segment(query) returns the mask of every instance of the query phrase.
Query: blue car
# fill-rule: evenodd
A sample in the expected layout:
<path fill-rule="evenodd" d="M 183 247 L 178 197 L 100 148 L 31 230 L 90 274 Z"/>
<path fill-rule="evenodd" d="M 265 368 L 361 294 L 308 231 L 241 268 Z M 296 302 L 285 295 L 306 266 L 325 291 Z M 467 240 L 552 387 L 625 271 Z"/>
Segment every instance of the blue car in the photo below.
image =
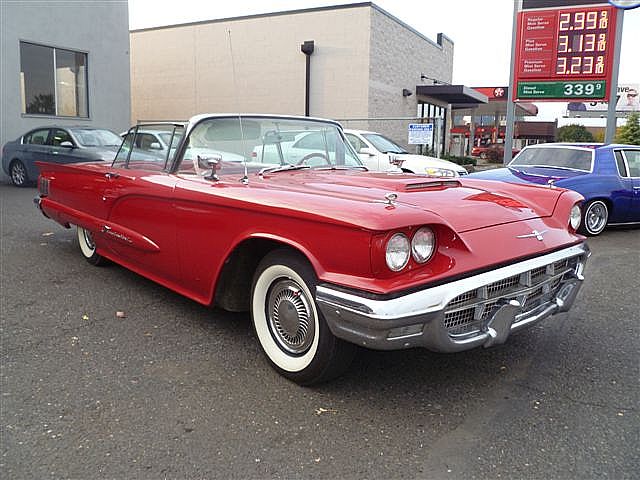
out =
<path fill-rule="evenodd" d="M 113 132 L 109 130 L 85 126 L 70 127 L 53 125 L 34 129 L 15 140 L 7 142 L 2 148 L 2 168 L 15 186 L 22 187 L 29 185 L 36 181 L 39 173 L 35 162 L 40 161 L 58 163 L 69 163 L 108 160 L 112 162 L 121 143 L 121 139 Z"/>
<path fill-rule="evenodd" d="M 516 183 L 536 184 L 570 189 L 578 192 L 585 197 L 582 212 L 581 233 L 590 236 L 598 235 L 609 225 L 616 225 L 640 223 L 640 146 L 622 145 L 552 143 L 527 146 L 504 168 L 484 171 L 471 174 L 472 177 Z"/>

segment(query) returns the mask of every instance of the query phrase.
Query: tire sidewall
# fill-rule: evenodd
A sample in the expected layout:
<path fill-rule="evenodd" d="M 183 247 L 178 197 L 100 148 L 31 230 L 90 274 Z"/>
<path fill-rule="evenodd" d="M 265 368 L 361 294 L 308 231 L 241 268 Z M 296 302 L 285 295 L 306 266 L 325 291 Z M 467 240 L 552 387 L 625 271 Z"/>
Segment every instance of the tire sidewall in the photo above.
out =
<path fill-rule="evenodd" d="M 584 211 L 582 224 L 582 228 L 584 233 L 590 236 L 595 236 L 600 234 L 606 227 L 608 221 L 609 213 L 609 209 L 604 201 L 598 200 L 593 200 L 588 202 Z M 605 209 L 607 217 L 602 228 L 596 231 L 591 230 L 588 225 L 587 219 L 589 212 L 596 206 L 601 206 Z"/>
<path fill-rule="evenodd" d="M 324 316 L 315 303 L 315 292 L 318 278 L 306 258 L 288 249 L 279 249 L 267 254 L 260 263 L 255 273 L 251 291 L 251 316 L 254 330 L 262 350 L 271 366 L 284 377 L 301 385 L 312 385 L 326 381 L 338 376 L 348 368 L 356 352 L 356 347 L 336 338 L 330 330 Z M 315 336 L 309 348 L 304 354 L 296 356 L 286 353 L 279 347 L 271 333 L 266 315 L 266 296 L 270 285 L 284 277 L 296 281 L 308 297 L 314 316 Z"/>
<path fill-rule="evenodd" d="M 306 281 L 295 271 L 287 265 L 278 264 L 259 269 L 252 291 L 252 316 L 255 333 L 268 359 L 280 370 L 290 373 L 300 372 L 312 365 L 314 358 L 318 351 L 320 326 L 318 310 L 315 304 L 314 297 Z M 298 283 L 309 300 L 314 318 L 314 339 L 308 350 L 300 356 L 295 356 L 285 353 L 276 342 L 269 327 L 265 306 L 269 289 L 280 278 L 288 278 Z"/>
<path fill-rule="evenodd" d="M 101 264 L 103 260 L 102 256 L 97 253 L 95 243 L 93 247 L 87 244 L 85 236 L 85 229 L 77 225 L 77 235 L 80 248 L 81 252 L 83 256 L 89 263 L 93 265 L 97 265 Z"/>

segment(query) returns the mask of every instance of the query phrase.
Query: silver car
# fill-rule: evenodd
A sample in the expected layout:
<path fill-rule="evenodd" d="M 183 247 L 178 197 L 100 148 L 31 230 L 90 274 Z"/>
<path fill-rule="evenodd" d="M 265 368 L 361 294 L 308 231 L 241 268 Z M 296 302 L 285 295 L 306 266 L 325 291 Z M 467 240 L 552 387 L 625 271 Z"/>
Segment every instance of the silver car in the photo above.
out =
<path fill-rule="evenodd" d="M 72 163 L 94 161 L 112 161 L 121 143 L 120 137 L 110 130 L 83 126 L 72 127 L 60 126 L 50 126 L 33 129 L 15 140 L 6 143 L 2 150 L 2 168 L 15 186 L 22 187 L 29 185 L 36 181 L 39 172 L 35 162 L 40 161 L 58 163 Z"/>

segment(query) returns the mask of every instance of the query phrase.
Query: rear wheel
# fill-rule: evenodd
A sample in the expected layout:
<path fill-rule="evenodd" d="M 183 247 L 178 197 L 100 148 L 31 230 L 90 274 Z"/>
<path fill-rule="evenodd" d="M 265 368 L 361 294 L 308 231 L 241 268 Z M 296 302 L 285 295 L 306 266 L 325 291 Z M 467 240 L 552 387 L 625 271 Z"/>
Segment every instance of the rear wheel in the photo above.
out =
<path fill-rule="evenodd" d="M 77 225 L 77 234 L 81 252 L 84 258 L 91 264 L 95 266 L 106 264 L 106 259 L 97 253 L 95 243 L 91 232 Z"/>
<path fill-rule="evenodd" d="M 287 378 L 302 385 L 311 385 L 332 379 L 344 372 L 351 363 L 357 347 L 335 337 L 331 332 L 322 314 L 317 307 L 314 298 L 317 281 L 313 270 L 305 259 L 299 255 L 287 250 L 277 250 L 267 255 L 260 263 L 254 277 L 251 296 L 251 312 L 254 329 L 263 352 L 274 369 Z"/>
<path fill-rule="evenodd" d="M 19 160 L 13 160 L 10 165 L 9 172 L 10 177 L 11 181 L 15 186 L 19 187 L 23 187 L 27 186 L 30 182 L 27 172 L 26 168 L 23 163 Z"/>
<path fill-rule="evenodd" d="M 584 208 L 582 222 L 579 230 L 582 233 L 589 236 L 595 236 L 600 234 L 605 228 L 607 224 L 609 214 L 607 205 L 602 200 L 592 200 L 587 203 Z"/>

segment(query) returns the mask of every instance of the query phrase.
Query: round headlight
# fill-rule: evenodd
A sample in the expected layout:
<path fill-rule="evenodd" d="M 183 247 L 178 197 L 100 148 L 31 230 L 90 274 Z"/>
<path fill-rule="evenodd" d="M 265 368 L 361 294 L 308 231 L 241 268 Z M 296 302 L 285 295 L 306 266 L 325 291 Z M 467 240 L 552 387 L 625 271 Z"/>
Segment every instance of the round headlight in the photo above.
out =
<path fill-rule="evenodd" d="M 569 224 L 570 226 L 573 230 L 577 230 L 579 228 L 581 221 L 581 211 L 580 207 L 576 203 L 572 208 L 570 212 L 569 220 Z"/>
<path fill-rule="evenodd" d="M 435 249 L 436 240 L 434 232 L 429 227 L 422 227 L 417 230 L 412 239 L 411 244 L 411 250 L 414 260 L 419 263 L 424 263 L 430 259 Z"/>
<path fill-rule="evenodd" d="M 393 271 L 399 271 L 407 265 L 410 253 L 410 244 L 407 236 L 401 233 L 396 233 L 391 237 L 387 243 L 385 257 L 388 268 Z"/>

